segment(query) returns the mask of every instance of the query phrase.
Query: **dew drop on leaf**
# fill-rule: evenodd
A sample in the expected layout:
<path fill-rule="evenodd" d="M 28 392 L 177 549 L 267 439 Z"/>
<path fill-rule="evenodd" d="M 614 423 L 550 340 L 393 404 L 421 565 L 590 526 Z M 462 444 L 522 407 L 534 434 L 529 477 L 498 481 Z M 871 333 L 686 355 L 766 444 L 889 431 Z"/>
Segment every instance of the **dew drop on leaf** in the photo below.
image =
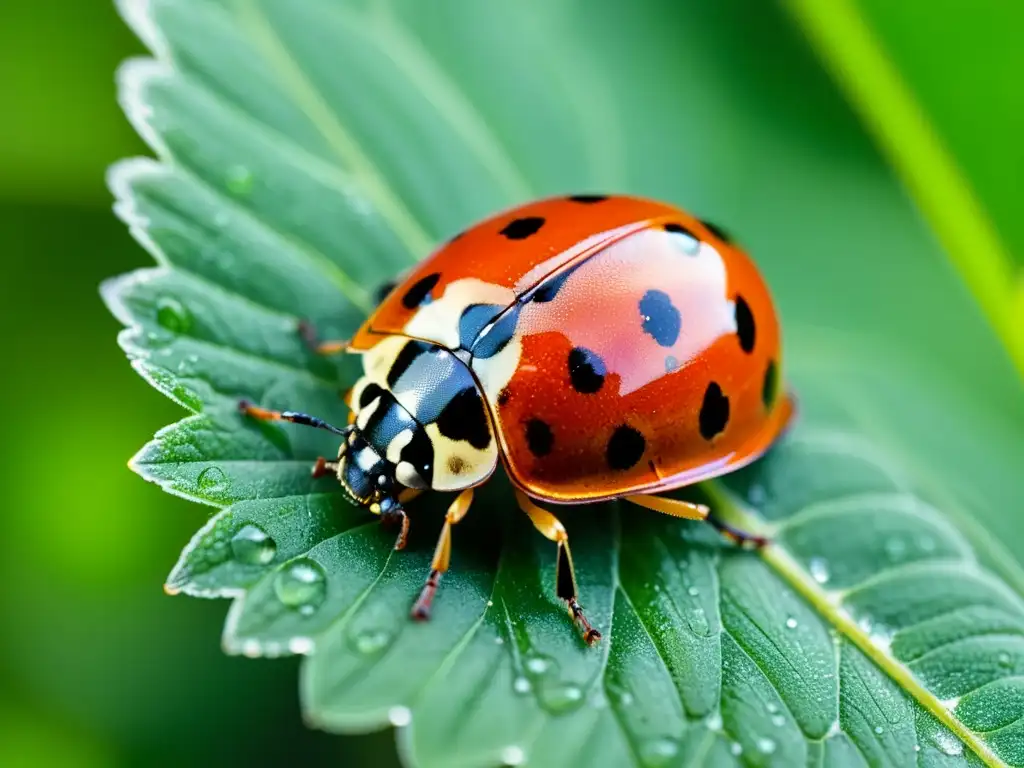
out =
<path fill-rule="evenodd" d="M 301 558 L 289 564 L 285 569 L 278 573 L 274 583 L 275 594 L 284 605 L 298 610 L 305 615 L 311 614 L 323 601 L 326 595 L 326 582 L 324 573 L 320 565 L 308 558 Z"/>
<path fill-rule="evenodd" d="M 641 764 L 649 768 L 660 768 L 672 762 L 679 752 L 679 746 L 675 740 L 667 738 L 658 738 L 647 741 L 640 745 L 639 754 Z"/>
<path fill-rule="evenodd" d="M 503 765 L 512 767 L 522 764 L 525 760 L 526 756 L 524 750 L 520 747 L 515 745 L 511 745 L 504 748 L 501 753 L 501 758 Z"/>
<path fill-rule="evenodd" d="M 315 645 L 311 638 L 303 637 L 293 637 L 288 642 L 288 650 L 292 653 L 298 655 L 310 654 L 314 649 Z"/>
<path fill-rule="evenodd" d="M 236 195 L 242 196 L 247 195 L 252 191 L 254 179 L 252 171 L 244 165 L 236 165 L 229 168 L 226 175 L 226 184 L 229 191 Z"/>
<path fill-rule="evenodd" d="M 526 677 L 518 676 L 513 682 L 513 690 L 518 694 L 523 695 L 528 693 L 532 690 L 532 686 L 530 682 Z"/>
<path fill-rule="evenodd" d="M 785 623 L 786 627 L 790 629 L 795 629 L 798 625 L 797 619 L 793 617 L 788 617 Z"/>
<path fill-rule="evenodd" d="M 191 314 L 181 303 L 174 299 L 165 297 L 158 300 L 156 304 L 156 318 L 159 325 L 175 334 L 185 334 L 191 329 L 193 320 Z"/>
<path fill-rule="evenodd" d="M 546 709 L 556 714 L 568 711 L 574 708 L 582 701 L 583 693 L 578 686 L 571 684 L 556 684 L 543 687 L 541 691 L 542 702 Z"/>
<path fill-rule="evenodd" d="M 948 756 L 954 756 L 961 755 L 963 751 L 963 744 L 954 734 L 944 729 L 939 729 L 933 735 L 933 739 L 936 745 L 942 753 Z"/>
<path fill-rule="evenodd" d="M 772 723 L 777 727 L 781 727 L 784 726 L 786 721 L 784 716 L 781 714 L 774 714 L 771 719 Z"/>
<path fill-rule="evenodd" d="M 895 563 L 903 559 L 906 551 L 906 542 L 901 538 L 893 537 L 886 540 L 884 544 L 885 551 L 890 561 Z"/>
<path fill-rule="evenodd" d="M 526 669 L 531 676 L 538 677 L 544 675 L 551 669 L 552 661 L 546 656 L 535 655 L 528 658 L 525 663 Z"/>
<path fill-rule="evenodd" d="M 776 742 L 769 738 L 759 738 L 756 742 L 756 746 L 759 752 L 767 755 L 774 753 L 777 747 Z"/>
<path fill-rule="evenodd" d="M 394 706 L 389 709 L 388 714 L 388 719 L 391 724 L 396 727 L 406 727 L 411 721 L 412 717 L 410 709 L 404 706 Z"/>
<path fill-rule="evenodd" d="M 884 731 L 883 727 L 881 726 L 876 726 L 874 729 L 874 733 L 877 735 L 881 735 Z"/>
<path fill-rule="evenodd" d="M 828 582 L 830 577 L 827 563 L 823 558 L 815 557 L 810 560 L 808 565 L 810 574 L 815 581 L 819 584 L 824 584 Z"/>
<path fill-rule="evenodd" d="M 358 632 L 351 637 L 351 641 L 354 648 L 358 653 L 368 656 L 377 654 L 384 650 L 391 644 L 393 637 L 392 633 L 382 630 L 370 630 Z"/>
<path fill-rule="evenodd" d="M 231 548 L 234 558 L 241 563 L 251 565 L 265 565 L 272 561 L 276 553 L 276 543 L 267 533 L 257 526 L 250 523 L 241 528 L 231 539 Z"/>
<path fill-rule="evenodd" d="M 743 751 L 742 745 L 738 742 L 732 742 L 730 746 L 730 751 L 732 755 L 737 756 L 741 755 Z"/>
<path fill-rule="evenodd" d="M 223 493 L 227 489 L 228 483 L 227 475 L 219 467 L 211 466 L 203 469 L 199 474 L 196 480 L 199 492 L 212 495 L 213 494 Z"/>

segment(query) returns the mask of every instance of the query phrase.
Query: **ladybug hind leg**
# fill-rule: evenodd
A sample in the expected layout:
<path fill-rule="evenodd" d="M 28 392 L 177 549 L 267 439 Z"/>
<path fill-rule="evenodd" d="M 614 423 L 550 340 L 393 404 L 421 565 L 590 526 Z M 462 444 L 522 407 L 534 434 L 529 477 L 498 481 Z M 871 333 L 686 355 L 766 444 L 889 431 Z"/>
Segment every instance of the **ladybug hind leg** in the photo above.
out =
<path fill-rule="evenodd" d="M 736 529 L 713 515 L 707 506 L 686 501 L 650 495 L 632 495 L 624 497 L 629 502 L 664 514 L 683 519 L 705 521 L 714 527 L 728 539 L 739 546 L 760 547 L 765 545 L 768 541 L 765 537 Z"/>
<path fill-rule="evenodd" d="M 525 493 L 517 489 L 515 493 L 519 506 L 528 516 L 536 529 L 548 539 L 557 544 L 556 586 L 557 596 L 566 602 L 570 615 L 581 631 L 585 642 L 589 645 L 595 645 L 601 638 L 601 633 L 590 624 L 578 602 L 578 593 L 567 533 L 562 523 L 551 513 L 537 506 Z"/>

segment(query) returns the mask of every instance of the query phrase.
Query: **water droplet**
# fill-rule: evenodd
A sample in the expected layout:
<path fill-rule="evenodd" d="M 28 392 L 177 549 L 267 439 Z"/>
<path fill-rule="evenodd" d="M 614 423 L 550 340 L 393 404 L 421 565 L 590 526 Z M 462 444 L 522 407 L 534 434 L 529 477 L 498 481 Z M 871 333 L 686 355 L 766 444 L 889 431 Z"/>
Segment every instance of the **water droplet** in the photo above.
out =
<path fill-rule="evenodd" d="M 526 757 L 524 750 L 520 747 L 515 745 L 511 745 L 504 748 L 501 753 L 501 757 L 502 763 L 506 766 L 517 766 L 523 763 Z"/>
<path fill-rule="evenodd" d="M 721 713 L 717 712 L 708 716 L 705 722 L 708 729 L 714 731 L 721 731 L 723 724 Z"/>
<path fill-rule="evenodd" d="M 244 564 L 257 565 L 265 565 L 272 561 L 276 553 L 276 544 L 272 538 L 258 526 L 250 523 L 241 528 L 231 539 L 231 548 L 235 559 Z"/>
<path fill-rule="evenodd" d="M 786 627 L 790 629 L 795 629 L 798 625 L 797 619 L 793 617 L 788 617 L 785 623 Z"/>
<path fill-rule="evenodd" d="M 878 735 L 881 735 L 884 731 L 883 727 L 881 726 L 876 726 L 874 729 L 874 733 Z"/>
<path fill-rule="evenodd" d="M 774 714 L 771 719 L 772 723 L 777 727 L 781 727 L 785 725 L 786 721 L 785 717 L 781 714 Z"/>
<path fill-rule="evenodd" d="M 513 690 L 519 694 L 526 694 L 530 692 L 532 688 L 530 681 L 525 677 L 519 676 L 515 678 L 513 685 Z"/>
<path fill-rule="evenodd" d="M 487 607 L 493 607 L 493 603 L 494 604 L 492 600 L 488 600 L 487 603 Z"/>
<path fill-rule="evenodd" d="M 389 646 L 393 638 L 392 634 L 383 630 L 369 630 L 360 632 L 351 637 L 351 642 L 356 651 L 367 656 L 379 653 Z"/>
<path fill-rule="evenodd" d="M 933 739 L 936 745 L 942 753 L 948 756 L 957 756 L 962 754 L 963 750 L 963 743 L 953 734 L 949 730 L 941 729 L 934 732 Z"/>
<path fill-rule="evenodd" d="M 203 468 L 195 481 L 201 494 L 213 495 L 225 492 L 228 486 L 228 481 L 226 473 L 218 467 L 214 466 Z"/>
<path fill-rule="evenodd" d="M 906 550 L 906 542 L 902 539 L 897 537 L 893 537 L 886 540 L 884 546 L 886 554 L 892 562 L 896 562 L 900 560 L 904 557 Z"/>
<path fill-rule="evenodd" d="M 292 637 L 288 643 L 288 648 L 291 653 L 298 655 L 303 655 L 311 653 L 314 649 L 315 645 L 312 639 L 307 637 Z"/>
<path fill-rule="evenodd" d="M 570 684 L 566 685 L 560 684 L 545 687 L 541 690 L 543 703 L 548 710 L 556 714 L 572 709 L 582 701 L 583 693 L 579 687 Z"/>
<path fill-rule="evenodd" d="M 759 751 L 764 754 L 771 754 L 775 752 L 777 746 L 775 741 L 769 738 L 759 738 L 756 742 L 756 746 Z"/>
<path fill-rule="evenodd" d="M 641 763 L 648 768 L 659 768 L 670 763 L 676 756 L 680 748 L 675 740 L 667 738 L 659 738 L 647 741 L 640 746 L 639 755 Z"/>
<path fill-rule="evenodd" d="M 687 589 L 687 593 L 691 596 L 695 597 L 699 595 L 699 589 L 695 586 L 691 586 Z"/>
<path fill-rule="evenodd" d="M 388 719 L 391 724 L 396 727 L 403 727 L 408 726 L 412 718 L 410 708 L 403 706 L 394 706 L 389 709 L 388 714 Z"/>
<path fill-rule="evenodd" d="M 297 609 L 304 615 L 311 615 L 323 601 L 326 595 L 326 581 L 324 572 L 320 565 L 308 558 L 301 558 L 289 564 L 285 569 L 278 573 L 274 583 L 275 592 L 282 603 L 289 607 Z"/>
<path fill-rule="evenodd" d="M 498 636 L 494 639 L 496 645 L 502 645 L 504 644 L 504 640 L 502 637 Z"/>
<path fill-rule="evenodd" d="M 914 747 L 914 751 L 916 752 L 920 752 L 921 748 L 920 745 L 915 744 Z"/>
<path fill-rule="evenodd" d="M 258 640 L 257 640 L 251 638 L 244 641 L 241 646 L 242 654 L 249 658 L 259 658 L 262 654 L 262 647 Z"/>
<path fill-rule="evenodd" d="M 156 308 L 156 318 L 159 325 L 175 334 L 184 334 L 192 327 L 192 315 L 180 302 L 171 298 L 162 298 L 157 301 Z"/>
<path fill-rule="evenodd" d="M 1005 667 L 1011 666 L 1011 657 L 1009 653 L 1005 652 L 998 653 L 997 660 L 999 665 Z"/>
<path fill-rule="evenodd" d="M 252 171 L 244 165 L 235 165 L 230 167 L 227 171 L 225 179 L 228 190 L 237 195 L 248 195 L 252 190 L 254 181 L 254 177 Z"/>
<path fill-rule="evenodd" d="M 827 563 L 823 558 L 817 557 L 812 557 L 808 565 L 810 574 L 815 581 L 819 584 L 824 584 L 828 582 L 830 577 Z"/>
<path fill-rule="evenodd" d="M 918 546 L 925 552 L 933 552 L 937 546 L 936 542 L 931 536 L 922 536 L 918 538 Z"/>
<path fill-rule="evenodd" d="M 537 655 L 527 659 L 525 664 L 527 672 L 532 676 L 537 677 L 541 676 L 548 672 L 552 665 L 551 659 L 543 656 Z"/>
<path fill-rule="evenodd" d="M 770 714 L 778 713 L 779 709 L 778 705 L 773 702 L 769 702 L 766 706 L 766 711 Z"/>
<path fill-rule="evenodd" d="M 743 751 L 742 745 L 738 742 L 732 742 L 730 745 L 730 751 L 732 755 L 737 756 L 741 755 Z"/>

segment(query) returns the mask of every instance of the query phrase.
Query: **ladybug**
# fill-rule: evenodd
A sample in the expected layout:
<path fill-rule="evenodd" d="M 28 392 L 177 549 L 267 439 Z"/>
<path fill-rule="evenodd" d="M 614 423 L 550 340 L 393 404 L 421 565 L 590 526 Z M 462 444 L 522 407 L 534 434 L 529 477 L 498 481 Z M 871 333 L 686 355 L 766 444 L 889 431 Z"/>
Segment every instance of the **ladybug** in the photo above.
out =
<path fill-rule="evenodd" d="M 257 419 L 296 422 L 332 431 L 343 439 L 336 461 L 317 460 L 314 475 L 334 474 L 350 500 L 400 527 L 395 549 L 403 548 L 409 525 L 402 503 L 422 490 L 458 492 L 446 515 L 430 572 L 411 615 L 426 619 L 441 576 L 449 567 L 452 529 L 470 509 L 474 488 L 488 480 L 501 462 L 513 485 L 517 501 L 539 532 L 557 544 L 556 590 L 589 645 L 601 639 L 580 608 L 567 532 L 554 514 L 537 504 L 579 504 L 619 498 L 676 517 L 708 521 L 737 543 L 763 544 L 763 539 L 730 528 L 701 505 L 664 497 L 663 493 L 733 471 L 759 458 L 780 435 L 795 413 L 792 398 L 779 387 L 782 363 L 779 322 L 767 286 L 750 258 L 719 228 L 670 205 L 636 197 L 583 195 L 539 200 L 492 216 L 444 244 L 385 294 L 376 310 L 349 341 L 312 343 L 320 353 L 350 352 L 362 355 L 364 372 L 347 397 L 351 422 L 341 429 L 304 413 L 271 411 L 243 401 L 241 411 Z"/>

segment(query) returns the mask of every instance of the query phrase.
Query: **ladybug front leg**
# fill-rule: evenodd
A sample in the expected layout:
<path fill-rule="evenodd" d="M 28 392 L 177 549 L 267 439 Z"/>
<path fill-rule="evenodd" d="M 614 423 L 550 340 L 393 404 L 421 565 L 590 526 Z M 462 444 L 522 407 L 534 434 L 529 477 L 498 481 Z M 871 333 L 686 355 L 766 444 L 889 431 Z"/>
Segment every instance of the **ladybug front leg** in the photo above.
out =
<path fill-rule="evenodd" d="M 517 488 L 515 492 L 519 506 L 529 517 L 535 528 L 544 536 L 557 544 L 556 588 L 557 596 L 566 602 L 573 621 L 580 627 L 585 642 L 589 645 L 595 645 L 601 638 L 601 633 L 590 624 L 578 602 L 578 592 L 567 532 L 561 522 L 551 513 L 535 505 L 529 497 Z"/>
<path fill-rule="evenodd" d="M 674 517 L 691 520 L 706 521 L 737 545 L 742 546 L 748 545 L 754 547 L 764 546 L 768 541 L 765 537 L 739 530 L 710 514 L 710 510 L 707 506 L 686 501 L 650 495 L 632 495 L 624 498 L 631 503 Z"/>
<path fill-rule="evenodd" d="M 451 528 L 463 519 L 468 512 L 473 498 L 473 489 L 469 488 L 461 492 L 452 503 L 447 511 L 441 533 L 438 540 L 428 577 L 419 597 L 411 610 L 412 617 L 419 620 L 425 620 L 429 618 L 432 602 L 437 590 L 441 576 L 449 569 L 451 550 Z"/>

